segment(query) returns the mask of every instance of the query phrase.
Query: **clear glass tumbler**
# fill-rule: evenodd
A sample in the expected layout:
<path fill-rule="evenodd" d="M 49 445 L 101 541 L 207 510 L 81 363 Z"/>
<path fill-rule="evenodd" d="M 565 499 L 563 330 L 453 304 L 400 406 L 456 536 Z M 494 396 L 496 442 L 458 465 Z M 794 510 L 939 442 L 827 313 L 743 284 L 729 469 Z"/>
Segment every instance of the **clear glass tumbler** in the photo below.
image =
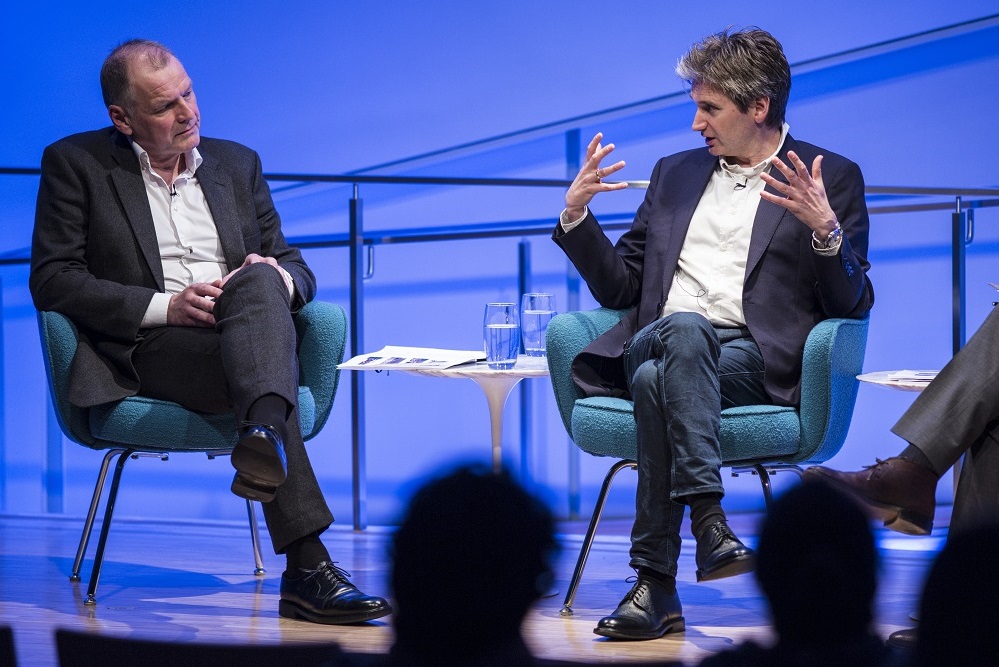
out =
<path fill-rule="evenodd" d="M 493 369 L 508 369 L 513 367 L 516 361 L 520 345 L 520 329 L 517 303 L 490 303 L 485 306 L 484 325 L 484 345 L 488 366 Z"/>
<path fill-rule="evenodd" d="M 557 314 L 554 295 L 549 293 L 532 293 L 523 294 L 521 304 L 521 330 L 525 352 L 529 356 L 535 356 L 542 357 L 546 355 L 546 330 L 549 322 Z"/>

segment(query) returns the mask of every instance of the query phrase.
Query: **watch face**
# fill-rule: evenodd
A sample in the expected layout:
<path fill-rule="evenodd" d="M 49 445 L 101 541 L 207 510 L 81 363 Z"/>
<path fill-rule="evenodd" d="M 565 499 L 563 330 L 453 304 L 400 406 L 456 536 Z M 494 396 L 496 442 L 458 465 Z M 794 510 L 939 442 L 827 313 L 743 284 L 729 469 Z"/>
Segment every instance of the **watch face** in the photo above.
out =
<path fill-rule="evenodd" d="M 818 241 L 813 232 L 814 241 L 817 245 L 817 247 L 824 249 L 829 249 L 832 245 L 838 241 L 842 233 L 842 228 L 838 226 L 832 231 L 831 231 L 823 241 Z"/>

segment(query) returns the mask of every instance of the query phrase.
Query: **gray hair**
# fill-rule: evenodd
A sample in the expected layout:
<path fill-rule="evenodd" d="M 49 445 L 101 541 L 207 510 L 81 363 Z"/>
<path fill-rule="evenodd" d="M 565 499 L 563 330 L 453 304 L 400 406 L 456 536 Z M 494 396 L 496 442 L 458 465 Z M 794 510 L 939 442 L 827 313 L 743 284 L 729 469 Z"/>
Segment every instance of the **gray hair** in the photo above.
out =
<path fill-rule="evenodd" d="M 129 65 L 143 57 L 155 71 L 166 67 L 175 57 L 168 47 L 155 41 L 142 39 L 133 39 L 119 44 L 106 58 L 101 69 L 100 78 L 103 99 L 106 106 L 118 105 L 129 111 L 135 101 L 130 78 Z"/>
<path fill-rule="evenodd" d="M 755 27 L 732 32 L 726 30 L 709 36 L 694 45 L 677 63 L 676 74 L 691 86 L 705 84 L 716 87 L 735 103 L 741 112 L 745 113 L 756 98 L 767 97 L 770 102 L 769 111 L 765 122 L 769 127 L 778 128 L 783 124 L 791 85 L 790 68 L 779 41 L 766 31 Z"/>

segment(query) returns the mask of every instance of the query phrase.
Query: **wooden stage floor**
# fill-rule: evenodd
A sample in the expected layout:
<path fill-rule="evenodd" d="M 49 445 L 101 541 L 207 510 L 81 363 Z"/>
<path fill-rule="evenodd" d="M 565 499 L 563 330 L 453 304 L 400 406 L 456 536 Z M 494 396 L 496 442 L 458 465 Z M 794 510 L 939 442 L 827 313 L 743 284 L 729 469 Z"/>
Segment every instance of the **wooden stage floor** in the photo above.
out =
<path fill-rule="evenodd" d="M 247 526 L 234 523 L 186 523 L 117 519 L 113 525 L 95 607 L 83 606 L 96 532 L 79 583 L 68 581 L 82 524 L 80 518 L 0 516 L 0 624 L 13 627 L 19 664 L 43 667 L 57 665 L 52 632 L 59 627 L 90 630 L 107 634 L 182 642 L 260 643 L 337 641 L 345 650 L 370 653 L 386 652 L 392 641 L 391 618 L 365 626 L 324 626 L 278 618 L 277 607 L 283 558 L 265 552 L 266 575 L 255 578 Z M 678 584 L 688 625 L 685 633 L 645 642 L 610 642 L 591 633 L 598 619 L 612 610 L 629 587 L 627 561 L 629 520 L 605 520 L 601 525 L 571 617 L 560 617 L 559 610 L 585 528 L 583 523 L 560 524 L 562 550 L 555 579 L 558 595 L 542 599 L 526 620 L 524 634 L 538 656 L 563 660 L 622 663 L 657 660 L 680 660 L 689 664 L 747 638 L 769 638 L 765 602 L 750 575 L 701 584 L 694 583 L 693 542 L 686 527 Z M 916 609 L 923 575 L 947 533 L 939 529 L 929 538 L 907 537 L 881 530 L 878 534 L 882 557 L 876 624 L 881 635 L 912 625 L 907 615 Z M 324 539 L 333 555 L 364 591 L 387 596 L 385 569 L 389 530 L 376 527 L 360 533 L 334 525 Z M 752 545 L 755 541 L 756 515 L 730 516 L 737 533 Z M 936 525 L 947 526 L 949 508 L 941 508 Z"/>

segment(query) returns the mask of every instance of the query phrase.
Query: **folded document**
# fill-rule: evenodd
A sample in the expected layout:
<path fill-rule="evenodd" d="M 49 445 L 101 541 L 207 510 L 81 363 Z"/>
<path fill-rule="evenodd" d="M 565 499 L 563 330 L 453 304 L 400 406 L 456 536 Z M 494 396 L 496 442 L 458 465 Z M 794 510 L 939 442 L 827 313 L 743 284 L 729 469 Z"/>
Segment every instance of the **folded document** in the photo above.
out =
<path fill-rule="evenodd" d="M 339 369 L 368 370 L 402 370 L 424 368 L 445 368 L 487 359 L 484 351 L 475 351 L 412 347 L 387 346 L 375 352 L 359 355 L 339 365 Z"/>

